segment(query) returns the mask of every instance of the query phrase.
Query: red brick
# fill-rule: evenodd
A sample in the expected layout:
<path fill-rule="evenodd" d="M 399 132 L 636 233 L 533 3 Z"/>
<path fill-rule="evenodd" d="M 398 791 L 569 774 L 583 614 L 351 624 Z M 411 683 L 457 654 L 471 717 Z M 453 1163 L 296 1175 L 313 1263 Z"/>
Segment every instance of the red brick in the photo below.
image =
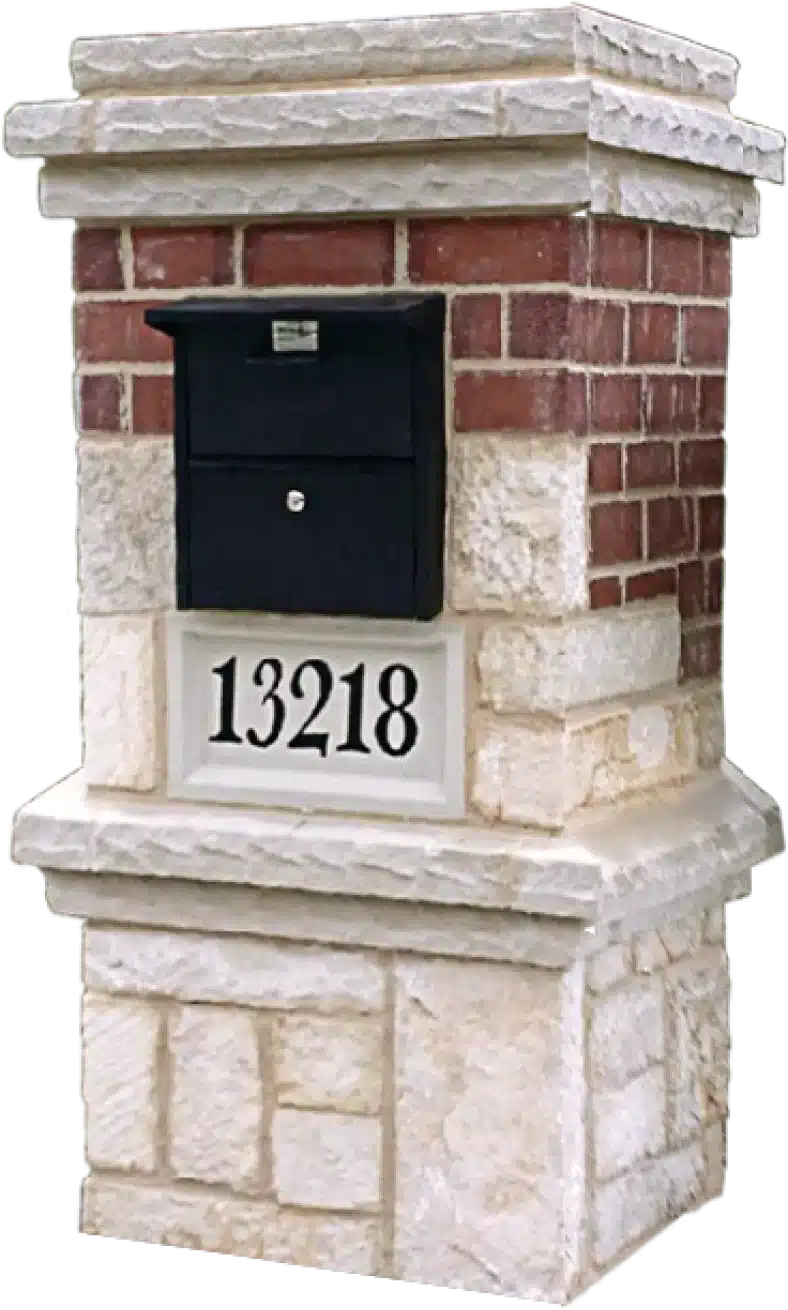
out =
<path fill-rule="evenodd" d="M 683 633 L 681 641 L 681 679 L 712 676 L 720 673 L 722 664 L 722 630 L 720 625 L 709 626 Z"/>
<path fill-rule="evenodd" d="M 655 441 L 634 442 L 627 446 L 626 474 L 628 488 L 635 489 L 674 485 L 676 480 L 675 458 L 673 445 L 669 442 Z"/>
<path fill-rule="evenodd" d="M 683 619 L 692 619 L 702 616 L 706 610 L 706 589 L 703 562 L 698 559 L 679 565 L 679 605 L 680 613 Z"/>
<path fill-rule="evenodd" d="M 595 364 L 614 364 L 623 362 L 624 316 L 623 306 L 604 301 L 588 300 L 572 300 L 569 313 L 569 357 L 576 362 Z"/>
<path fill-rule="evenodd" d="M 593 230 L 591 265 L 591 284 L 600 287 L 616 287 L 636 289 L 645 289 L 647 284 L 648 254 L 648 229 L 642 224 L 609 220 L 595 220 Z"/>
<path fill-rule="evenodd" d="M 84 303 L 77 306 L 75 317 L 75 333 L 77 357 L 82 362 L 116 361 L 121 362 L 163 362 L 172 358 L 171 341 L 166 335 L 147 326 L 144 321 L 144 311 L 152 305 L 144 302 L 113 302 Z"/>
<path fill-rule="evenodd" d="M 249 227 L 245 233 L 245 278 L 249 286 L 344 286 L 390 284 L 394 281 L 395 258 L 394 224 L 390 221 L 353 221 L 334 223 L 300 223 L 276 225 L 271 224 Z"/>
<path fill-rule="evenodd" d="M 724 486 L 725 460 L 725 442 L 721 439 L 706 438 L 698 440 L 685 441 L 680 444 L 679 475 L 680 485 L 684 487 L 720 487 Z"/>
<path fill-rule="evenodd" d="M 722 613 L 724 589 L 724 561 L 721 557 L 705 561 L 706 573 L 706 597 L 707 609 L 710 614 L 718 615 Z"/>
<path fill-rule="evenodd" d="M 455 426 L 457 431 L 520 432 L 552 433 L 564 431 L 566 426 L 566 375 L 560 372 L 550 373 L 533 371 L 524 373 L 472 372 L 458 375 L 455 386 Z"/>
<path fill-rule="evenodd" d="M 79 377 L 78 425 L 81 431 L 93 431 L 116 432 L 120 430 L 121 424 L 120 411 L 121 407 L 122 385 L 121 378 L 116 375 L 92 375 Z"/>
<path fill-rule="evenodd" d="M 670 435 L 695 432 L 697 428 L 698 398 L 698 380 L 695 376 L 678 375 L 647 378 L 646 389 L 646 428 L 649 433 Z"/>
<path fill-rule="evenodd" d="M 591 431 L 609 433 L 640 432 L 642 425 L 642 382 L 639 375 L 593 375 L 590 380 L 590 405 L 589 424 Z"/>
<path fill-rule="evenodd" d="M 699 379 L 700 392 L 699 397 L 699 428 L 700 432 L 723 433 L 725 425 L 726 397 L 726 378 L 717 376 L 704 376 Z"/>
<path fill-rule="evenodd" d="M 645 305 L 633 304 L 630 309 L 629 360 L 637 364 L 660 363 L 668 364 L 677 362 L 678 350 L 678 309 L 669 305 Z"/>
<path fill-rule="evenodd" d="M 652 287 L 655 291 L 682 294 L 699 294 L 701 287 L 701 242 L 699 233 L 655 225 L 652 236 Z"/>
<path fill-rule="evenodd" d="M 212 287 L 232 284 L 233 278 L 233 231 L 229 226 L 222 227 L 140 228 L 132 232 L 133 261 L 135 285 L 142 288 L 173 288 Z"/>
<path fill-rule="evenodd" d="M 135 376 L 132 383 L 132 426 L 135 433 L 147 435 L 172 433 L 174 424 L 173 391 L 173 379 L 166 376 Z"/>
<path fill-rule="evenodd" d="M 73 249 L 73 283 L 77 292 L 115 290 L 121 289 L 124 285 L 121 259 L 119 230 L 111 228 L 82 228 L 75 231 Z"/>
<path fill-rule="evenodd" d="M 623 489 L 622 462 L 622 453 L 620 445 L 616 443 L 604 443 L 590 446 L 588 454 L 588 488 L 595 493 L 612 493 Z"/>
<path fill-rule="evenodd" d="M 648 558 L 653 559 L 693 553 L 696 548 L 695 502 L 689 497 L 665 497 L 649 500 L 647 507 L 648 537 Z"/>
<path fill-rule="evenodd" d="M 685 365 L 710 366 L 722 366 L 726 363 L 728 340 L 728 309 L 711 306 L 689 306 L 682 309 L 683 325 L 683 338 L 682 361 Z"/>
<path fill-rule="evenodd" d="M 731 293 L 731 242 L 729 237 L 720 234 L 704 233 L 703 238 L 702 279 L 702 290 L 704 294 L 717 297 L 729 297 Z"/>
<path fill-rule="evenodd" d="M 699 497 L 698 504 L 699 528 L 699 549 L 703 552 L 711 552 L 722 551 L 724 544 L 725 522 L 725 498 L 721 495 Z"/>
<path fill-rule="evenodd" d="M 569 433 L 580 435 L 585 435 L 588 430 L 589 421 L 588 398 L 589 385 L 587 375 L 583 373 L 569 373 L 566 382 L 566 428 Z"/>
<path fill-rule="evenodd" d="M 664 568 L 656 570 L 637 574 L 626 579 L 626 599 L 627 603 L 640 600 L 650 600 L 665 596 L 675 596 L 677 589 L 677 576 L 675 568 Z"/>
<path fill-rule="evenodd" d="M 512 296 L 511 314 L 510 353 L 514 358 L 556 360 L 566 357 L 569 309 L 568 295 L 556 294 L 526 294 Z"/>
<path fill-rule="evenodd" d="M 409 263 L 411 281 L 419 283 L 523 283 L 568 281 L 570 267 L 570 223 L 567 217 L 496 216 L 485 218 L 438 218 L 411 221 Z"/>
<path fill-rule="evenodd" d="M 609 576 L 604 578 L 591 580 L 589 584 L 589 605 L 592 610 L 620 606 L 622 602 L 622 591 L 620 579 L 615 576 Z"/>
<path fill-rule="evenodd" d="M 573 286 L 586 286 L 589 279 L 589 243 L 590 221 L 586 216 L 576 216 L 570 219 L 570 258 L 569 279 Z"/>
<path fill-rule="evenodd" d="M 624 563 L 642 558 L 642 507 L 640 502 L 623 502 L 619 501 L 593 505 L 590 509 L 590 535 L 591 541 L 590 560 L 591 566 L 607 566 Z"/>
<path fill-rule="evenodd" d="M 462 295 L 454 300 L 452 311 L 452 350 L 454 358 L 501 358 L 501 299 L 499 295 Z"/>

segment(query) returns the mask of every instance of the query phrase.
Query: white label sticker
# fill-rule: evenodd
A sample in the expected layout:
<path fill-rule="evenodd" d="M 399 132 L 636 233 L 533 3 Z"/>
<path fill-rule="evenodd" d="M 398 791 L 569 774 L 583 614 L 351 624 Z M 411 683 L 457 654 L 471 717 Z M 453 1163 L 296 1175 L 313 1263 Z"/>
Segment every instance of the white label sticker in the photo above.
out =
<path fill-rule="evenodd" d="M 279 353 L 302 352 L 317 352 L 319 348 L 319 325 L 317 321 L 311 320 L 284 320 L 272 322 L 272 340 L 274 352 Z"/>

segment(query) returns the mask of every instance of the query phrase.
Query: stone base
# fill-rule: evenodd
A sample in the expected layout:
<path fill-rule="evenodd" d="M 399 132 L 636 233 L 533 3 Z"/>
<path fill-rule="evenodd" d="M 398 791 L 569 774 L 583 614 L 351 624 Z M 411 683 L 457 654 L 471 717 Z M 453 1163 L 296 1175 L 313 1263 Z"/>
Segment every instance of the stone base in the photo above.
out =
<path fill-rule="evenodd" d="M 86 919 L 84 951 L 83 1088 L 90 1173 L 83 1188 L 82 1227 L 85 1232 L 564 1303 L 674 1218 L 719 1194 L 724 1182 L 729 1047 L 724 903 L 750 891 L 749 865 L 781 847 L 780 819 L 769 800 L 730 770 L 541 844 L 512 830 L 462 831 L 431 825 L 294 819 L 239 810 L 201 820 L 201 808 L 88 797 L 74 779 L 26 808 L 17 819 L 15 853 L 44 867 L 51 908 Z M 345 890 L 316 891 L 322 877 L 338 880 L 343 850 Z"/>

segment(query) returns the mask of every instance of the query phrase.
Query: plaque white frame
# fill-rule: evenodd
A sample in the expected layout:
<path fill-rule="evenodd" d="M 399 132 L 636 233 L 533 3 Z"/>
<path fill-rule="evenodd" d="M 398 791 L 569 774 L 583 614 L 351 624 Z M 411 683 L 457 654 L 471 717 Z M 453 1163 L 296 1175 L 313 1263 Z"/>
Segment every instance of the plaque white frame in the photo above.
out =
<path fill-rule="evenodd" d="M 430 622 L 379 621 L 368 619 L 280 618 L 183 612 L 167 616 L 167 795 L 174 800 L 245 804 L 310 811 L 326 810 L 410 817 L 457 819 L 466 813 L 466 683 L 465 628 L 461 621 L 443 618 Z M 262 756 L 259 769 L 207 762 L 201 757 L 206 744 L 201 738 L 202 720 L 194 705 L 195 692 L 190 684 L 190 645 L 202 637 L 243 642 L 272 640 L 288 645 L 305 645 L 305 656 L 316 643 L 358 657 L 358 647 L 391 652 L 392 661 L 434 651 L 442 661 L 443 705 L 439 767 L 430 778 L 386 778 L 377 773 L 344 773 L 328 770 L 320 779 L 294 768 L 266 767 Z"/>

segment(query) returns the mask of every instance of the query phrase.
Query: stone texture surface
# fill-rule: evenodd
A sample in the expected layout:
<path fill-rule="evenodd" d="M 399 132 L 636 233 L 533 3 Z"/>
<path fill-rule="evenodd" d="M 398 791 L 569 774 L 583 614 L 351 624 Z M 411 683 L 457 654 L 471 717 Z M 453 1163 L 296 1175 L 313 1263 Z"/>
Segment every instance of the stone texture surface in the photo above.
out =
<path fill-rule="evenodd" d="M 665 1049 L 665 1033 L 663 996 L 661 987 L 656 981 L 644 980 L 625 985 L 599 1000 L 593 1007 L 589 1035 L 589 1075 L 599 1088 L 621 1087 L 630 1080 L 646 1072 L 651 1065 L 664 1059 Z"/>
<path fill-rule="evenodd" d="M 666 983 L 668 1036 L 671 1052 L 670 1077 L 668 1091 L 668 1128 L 671 1142 L 676 1146 L 694 1137 L 714 1121 L 727 1116 L 729 1051 L 728 999 L 729 989 L 726 957 L 722 947 L 711 947 L 678 964 L 668 973 Z"/>
<path fill-rule="evenodd" d="M 86 984 L 98 990 L 136 995 L 165 995 L 186 1001 L 228 1003 L 285 1010 L 301 1007 L 319 1012 L 349 1011 L 359 1013 L 375 1012 L 382 1007 L 383 987 L 381 967 L 375 957 L 359 952 L 332 951 L 311 946 L 287 946 L 265 941 L 127 930 L 89 926 L 85 933 L 84 972 Z"/>
<path fill-rule="evenodd" d="M 82 659 L 84 774 L 89 785 L 148 791 L 155 786 L 158 768 L 158 736 L 156 728 L 154 622 L 149 616 L 84 617 L 82 627 Z"/>
<path fill-rule="evenodd" d="M 504 713 L 555 712 L 613 697 L 647 691 L 676 682 L 679 656 L 679 615 L 674 605 L 658 602 L 652 605 L 628 607 L 616 612 L 602 610 L 569 619 L 559 624 L 486 624 L 477 657 L 481 702 Z"/>
<path fill-rule="evenodd" d="M 719 764 L 725 753 L 725 729 L 723 699 L 719 685 L 712 685 L 698 690 L 695 694 L 698 721 L 699 763 L 702 768 L 712 768 Z"/>
<path fill-rule="evenodd" d="M 498 438 L 471 438 L 456 442 L 452 486 L 453 512 L 453 561 L 451 595 L 455 609 L 559 615 L 581 608 L 586 600 L 584 506 L 586 473 L 583 452 L 571 442 L 535 440 L 509 441 Z"/>
<path fill-rule="evenodd" d="M 693 1144 L 682 1151 L 646 1163 L 597 1189 L 594 1206 L 594 1229 L 593 1256 L 597 1265 L 606 1265 L 628 1247 L 704 1199 L 705 1188 L 703 1151 L 701 1145 Z"/>
<path fill-rule="evenodd" d="M 577 1161 L 564 1161 L 560 1119 L 555 1112 L 565 1081 L 582 1076 L 580 1070 L 562 1065 L 562 983 L 560 975 L 494 966 L 475 967 L 451 962 L 400 962 L 397 966 L 397 1219 L 395 1271 L 402 1278 L 528 1296 L 554 1279 L 561 1263 L 562 1188 Z"/>
<path fill-rule="evenodd" d="M 293 1015 L 281 1018 L 276 1025 L 275 1044 L 276 1096 L 280 1105 L 310 1109 L 330 1109 L 352 1113 L 376 1114 L 380 1107 L 382 1070 L 382 1034 L 378 1020 L 355 1020 L 318 1016 Z"/>
<path fill-rule="evenodd" d="M 694 708 L 688 695 L 676 694 L 632 708 L 611 706 L 564 720 L 522 720 L 486 717 L 477 724 L 471 801 L 485 818 L 560 830 L 572 813 L 584 807 L 613 802 L 640 791 L 688 778 L 697 768 L 697 747 Z"/>
<path fill-rule="evenodd" d="M 143 1004 L 87 994 L 83 999 L 82 1028 L 83 1055 L 82 1090 L 85 1104 L 86 1150 L 88 1161 L 93 1167 L 149 1173 L 156 1169 L 157 1132 L 156 1069 L 161 1020 L 156 1011 Z"/>
<path fill-rule="evenodd" d="M 272 1128 L 274 1188 L 280 1203 L 307 1208 L 342 1210 L 377 1207 L 380 1201 L 380 1127 L 373 1119 L 359 1116 L 281 1108 L 275 1114 Z"/>
<path fill-rule="evenodd" d="M 121 443 L 94 441 L 79 443 L 79 569 L 82 610 L 88 614 L 130 613 L 174 607 L 174 488 L 172 444 L 154 439 L 141 439 Z"/>
<path fill-rule="evenodd" d="M 171 1055 L 170 1164 L 178 1177 L 210 1183 L 225 1183 L 236 1191 L 258 1191 L 260 1184 L 260 1145 L 262 1110 L 262 1095 L 257 1034 L 249 1015 L 224 1011 L 214 1012 L 203 1006 L 185 1006 L 170 1020 L 169 1045 Z"/>
<path fill-rule="evenodd" d="M 602 1180 L 624 1172 L 642 1159 L 661 1155 L 666 1150 L 666 1125 L 665 1121 L 666 1085 L 664 1067 L 658 1066 L 635 1078 L 623 1087 L 600 1092 L 593 1098 L 595 1157 L 596 1176 Z"/>
<path fill-rule="evenodd" d="M 368 1275 L 377 1272 L 378 1234 L 376 1221 L 353 1215 L 306 1215 L 278 1210 L 273 1205 L 173 1184 L 152 1187 L 98 1176 L 89 1177 L 84 1183 L 81 1227 L 84 1232 L 125 1239 L 312 1266 L 347 1273 Z"/>

